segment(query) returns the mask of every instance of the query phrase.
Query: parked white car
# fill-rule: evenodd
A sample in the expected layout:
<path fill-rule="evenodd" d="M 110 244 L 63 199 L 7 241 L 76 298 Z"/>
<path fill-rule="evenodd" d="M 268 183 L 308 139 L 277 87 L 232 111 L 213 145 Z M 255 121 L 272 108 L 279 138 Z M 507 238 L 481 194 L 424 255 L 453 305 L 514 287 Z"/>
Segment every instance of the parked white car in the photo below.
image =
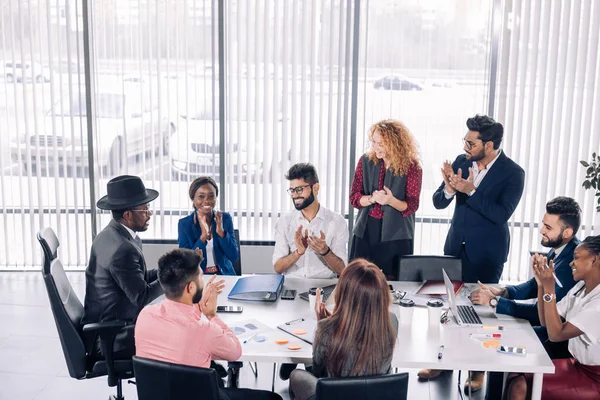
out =
<path fill-rule="evenodd" d="M 188 180 L 200 175 L 219 176 L 220 155 L 219 130 L 219 120 L 212 117 L 210 112 L 193 112 L 188 115 L 181 115 L 178 131 L 171 137 L 170 150 L 172 177 L 176 179 Z M 227 172 L 237 177 L 262 171 L 263 161 L 263 143 L 257 143 L 255 133 L 264 123 L 258 123 L 248 120 L 230 122 L 228 131 L 229 145 L 225 150 L 227 154 L 226 162 L 229 166 Z"/>
<path fill-rule="evenodd" d="M 3 74 L 6 82 L 12 83 L 13 82 L 29 82 L 33 81 L 40 83 L 50 82 L 50 71 L 48 67 L 43 67 L 40 63 L 34 62 L 16 62 L 8 61 L 3 64 L 4 69 Z"/>
<path fill-rule="evenodd" d="M 130 95 L 119 93 L 101 92 L 96 95 L 96 134 L 94 145 L 97 163 L 110 175 L 116 175 L 129 157 L 154 151 L 157 155 L 162 146 L 163 153 L 168 154 L 169 138 L 175 131 L 175 125 L 164 118 L 158 121 L 158 111 L 145 108 L 139 100 L 139 93 Z M 46 115 L 43 124 L 38 125 L 39 132 L 30 132 L 11 142 L 11 155 L 13 162 L 20 163 L 26 168 L 59 168 L 65 167 L 84 168 L 89 167 L 88 156 L 87 119 L 86 115 L 85 98 L 83 94 L 74 98 L 65 97 L 51 108 Z"/>

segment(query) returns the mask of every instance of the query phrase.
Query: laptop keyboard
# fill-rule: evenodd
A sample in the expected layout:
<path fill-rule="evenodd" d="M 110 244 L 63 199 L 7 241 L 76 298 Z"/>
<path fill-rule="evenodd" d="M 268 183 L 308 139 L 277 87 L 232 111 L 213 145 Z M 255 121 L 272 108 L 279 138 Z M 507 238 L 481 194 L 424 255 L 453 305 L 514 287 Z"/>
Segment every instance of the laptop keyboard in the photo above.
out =
<path fill-rule="evenodd" d="M 458 305 L 457 308 L 458 313 L 461 319 L 464 323 L 473 324 L 477 324 L 481 325 L 483 323 L 479 317 L 472 306 L 466 305 Z"/>

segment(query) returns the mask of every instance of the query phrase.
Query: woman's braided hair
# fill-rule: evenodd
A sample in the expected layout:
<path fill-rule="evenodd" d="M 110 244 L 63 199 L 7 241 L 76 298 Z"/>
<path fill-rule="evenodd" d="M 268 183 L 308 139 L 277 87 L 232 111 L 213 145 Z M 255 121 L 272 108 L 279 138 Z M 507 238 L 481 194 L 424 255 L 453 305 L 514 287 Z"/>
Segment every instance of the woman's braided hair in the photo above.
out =
<path fill-rule="evenodd" d="M 600 235 L 596 235 L 598 236 L 589 236 L 585 238 L 581 244 L 583 246 L 592 254 L 600 256 Z"/>

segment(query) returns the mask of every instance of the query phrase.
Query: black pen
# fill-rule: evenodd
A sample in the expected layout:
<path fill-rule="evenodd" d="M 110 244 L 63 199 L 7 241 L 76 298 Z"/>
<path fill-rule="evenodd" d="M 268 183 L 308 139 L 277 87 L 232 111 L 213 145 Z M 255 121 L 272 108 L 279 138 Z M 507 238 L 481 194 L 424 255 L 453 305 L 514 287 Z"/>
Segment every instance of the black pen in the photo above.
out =
<path fill-rule="evenodd" d="M 438 360 L 441 360 L 443 356 L 444 345 L 440 345 L 439 349 L 438 356 L 437 355 Z"/>

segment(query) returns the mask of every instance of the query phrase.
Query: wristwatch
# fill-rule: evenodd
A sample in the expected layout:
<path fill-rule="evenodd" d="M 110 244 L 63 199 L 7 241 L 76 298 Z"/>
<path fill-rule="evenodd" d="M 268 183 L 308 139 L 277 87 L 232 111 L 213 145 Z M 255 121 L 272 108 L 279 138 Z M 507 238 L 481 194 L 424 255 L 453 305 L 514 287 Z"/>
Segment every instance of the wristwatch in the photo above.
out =
<path fill-rule="evenodd" d="M 492 308 L 496 308 L 498 304 L 498 298 L 496 297 L 492 297 L 489 302 L 489 304 Z"/>
<path fill-rule="evenodd" d="M 543 296 L 543 298 L 544 302 L 548 303 L 552 302 L 555 297 L 556 297 L 554 293 L 545 293 Z"/>

